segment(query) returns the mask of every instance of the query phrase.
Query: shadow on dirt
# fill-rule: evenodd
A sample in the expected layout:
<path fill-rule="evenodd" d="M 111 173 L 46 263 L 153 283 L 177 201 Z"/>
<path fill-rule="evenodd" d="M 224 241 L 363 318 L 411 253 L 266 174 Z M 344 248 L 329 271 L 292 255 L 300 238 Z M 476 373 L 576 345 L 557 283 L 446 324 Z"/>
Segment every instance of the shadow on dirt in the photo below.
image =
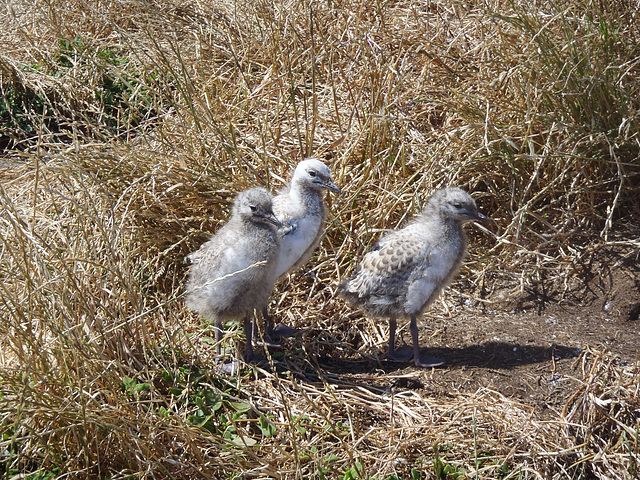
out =
<path fill-rule="evenodd" d="M 580 355 L 582 349 L 558 345 L 553 345 L 547 347 L 506 342 L 489 342 L 481 344 L 460 348 L 438 348 L 428 349 L 428 354 L 446 359 L 448 366 L 453 367 L 461 366 L 480 367 L 495 369 L 507 369 L 522 365 L 540 363 L 551 360 L 574 358 Z"/>
<path fill-rule="evenodd" d="M 459 367 L 479 367 L 493 369 L 509 369 L 522 365 L 526 365 L 561 359 L 574 358 L 580 355 L 581 349 L 573 347 L 554 345 L 546 347 L 503 342 L 488 342 L 483 344 L 459 348 L 432 348 L 422 349 L 422 353 L 445 359 L 447 363 L 438 369 L 455 369 Z M 401 363 L 389 361 L 385 359 L 379 363 L 372 360 L 362 360 L 338 359 L 327 357 L 320 357 L 317 365 L 324 371 L 336 374 L 359 374 L 381 372 L 389 373 L 410 368 L 420 371 L 411 363 Z"/>

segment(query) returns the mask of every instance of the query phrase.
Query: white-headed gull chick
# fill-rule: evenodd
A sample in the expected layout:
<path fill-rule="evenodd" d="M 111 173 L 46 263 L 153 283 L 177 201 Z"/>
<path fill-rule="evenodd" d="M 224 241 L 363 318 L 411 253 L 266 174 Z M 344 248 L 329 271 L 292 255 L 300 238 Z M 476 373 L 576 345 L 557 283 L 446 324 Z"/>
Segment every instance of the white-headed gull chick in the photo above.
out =
<path fill-rule="evenodd" d="M 308 158 L 298 163 L 294 171 L 289 184 L 273 198 L 273 210 L 279 221 L 285 226 L 283 233 L 276 271 L 278 277 L 298 269 L 308 261 L 320 243 L 324 229 L 327 214 L 323 191 L 327 190 L 339 194 L 341 189 L 333 182 L 329 168 L 320 160 L 313 158 Z M 267 336 L 274 339 L 290 336 L 298 330 L 281 323 L 273 328 L 265 307 L 263 314 L 265 318 Z"/>

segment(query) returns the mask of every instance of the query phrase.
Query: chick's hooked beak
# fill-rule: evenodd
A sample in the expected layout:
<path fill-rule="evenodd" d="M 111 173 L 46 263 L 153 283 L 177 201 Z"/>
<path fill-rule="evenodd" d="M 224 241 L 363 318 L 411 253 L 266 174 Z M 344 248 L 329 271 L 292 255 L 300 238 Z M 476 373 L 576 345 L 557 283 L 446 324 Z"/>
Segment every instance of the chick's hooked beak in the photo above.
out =
<path fill-rule="evenodd" d="M 480 222 L 484 223 L 488 223 L 489 222 L 489 218 L 485 215 L 479 212 L 477 212 L 473 219 Z"/>
<path fill-rule="evenodd" d="M 339 195 L 341 194 L 341 190 L 340 189 L 331 179 L 327 179 L 326 182 L 324 182 L 323 186 L 330 191 Z"/>
<path fill-rule="evenodd" d="M 283 224 L 278 220 L 273 212 L 269 212 L 271 213 L 265 214 L 264 218 L 267 222 L 271 223 L 277 227 L 279 229 L 283 227 Z"/>

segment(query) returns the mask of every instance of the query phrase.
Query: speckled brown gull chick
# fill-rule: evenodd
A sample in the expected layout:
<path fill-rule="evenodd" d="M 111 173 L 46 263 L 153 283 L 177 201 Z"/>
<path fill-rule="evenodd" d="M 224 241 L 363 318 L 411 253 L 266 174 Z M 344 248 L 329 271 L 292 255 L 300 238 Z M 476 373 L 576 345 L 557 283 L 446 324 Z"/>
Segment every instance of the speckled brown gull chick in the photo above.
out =
<path fill-rule="evenodd" d="M 313 158 L 308 158 L 298 163 L 294 171 L 289 184 L 273 198 L 273 206 L 274 212 L 279 221 L 285 225 L 284 234 L 281 240 L 281 246 L 278 258 L 276 272 L 279 277 L 298 269 L 307 262 L 320 244 L 325 224 L 327 214 L 324 199 L 324 191 L 329 190 L 339 195 L 341 189 L 333 182 L 329 168 L 320 160 Z M 263 313 L 266 324 L 266 331 L 269 337 L 274 339 L 290 336 L 298 330 L 281 323 L 273 328 L 265 307 Z"/>
<path fill-rule="evenodd" d="M 469 194 L 458 188 L 453 187 L 437 191 L 430 197 L 422 213 L 402 229 L 386 233 L 363 259 L 355 275 L 345 280 L 340 286 L 340 293 L 354 306 L 360 307 L 371 317 L 389 318 L 390 332 L 387 356 L 396 361 L 408 361 L 412 355 L 416 366 L 427 367 L 442 365 L 444 360 L 431 357 L 421 357 L 417 324 L 417 319 L 447 285 L 458 270 L 465 254 L 467 243 L 462 224 L 471 221 L 486 221 L 488 217 L 478 212 L 475 202 Z M 394 343 L 398 318 L 410 318 L 410 329 L 413 341 L 413 349 L 406 347 L 396 351 Z"/>
<path fill-rule="evenodd" d="M 255 309 L 260 310 L 266 306 L 277 277 L 276 268 L 280 245 L 280 236 L 277 230 L 282 226 L 273 213 L 271 193 L 262 188 L 254 188 L 241 193 L 235 198 L 230 219 L 199 250 L 188 256 L 193 263 L 186 288 L 187 292 L 186 303 L 189 309 L 214 322 L 218 357 L 222 338 L 222 325 L 224 321 L 240 318 L 244 319 L 244 328 L 247 339 L 245 350 L 245 361 L 250 362 L 254 360 L 252 344 L 252 317 Z"/>

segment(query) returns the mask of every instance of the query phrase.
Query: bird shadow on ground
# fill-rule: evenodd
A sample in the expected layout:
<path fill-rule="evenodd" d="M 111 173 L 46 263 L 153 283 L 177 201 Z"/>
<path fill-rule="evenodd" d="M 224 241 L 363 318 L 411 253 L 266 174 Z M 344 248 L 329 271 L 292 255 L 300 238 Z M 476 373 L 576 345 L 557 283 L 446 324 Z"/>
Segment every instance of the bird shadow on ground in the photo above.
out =
<path fill-rule="evenodd" d="M 388 361 L 382 354 L 378 360 L 373 357 L 349 358 L 321 355 L 306 357 L 304 363 L 294 359 L 294 365 L 287 361 L 278 361 L 276 367 L 279 375 L 286 371 L 290 372 L 297 381 L 318 386 L 325 384 L 334 385 L 340 390 L 357 388 L 369 391 L 375 395 L 388 393 L 395 388 L 415 390 L 424 388 L 424 373 L 432 370 L 428 368 L 417 368 L 411 362 L 405 363 Z M 445 358 L 446 364 L 435 369 L 446 372 L 446 376 L 452 378 L 474 369 L 490 371 L 508 371 L 518 367 L 574 358 L 580 355 L 581 349 L 559 345 L 540 346 L 506 342 L 488 342 L 459 348 L 423 348 L 421 353 Z"/>
<path fill-rule="evenodd" d="M 482 344 L 459 348 L 439 348 L 427 349 L 430 355 L 444 358 L 451 367 L 463 366 L 472 367 L 482 367 L 492 369 L 508 369 L 518 366 L 545 362 L 554 359 L 576 358 L 582 353 L 580 348 L 557 345 L 544 346 L 530 345 L 511 342 L 487 342 Z"/>
<path fill-rule="evenodd" d="M 421 379 L 425 371 L 430 373 L 431 369 L 417 368 L 411 362 L 405 363 L 389 361 L 382 354 L 379 361 L 372 357 L 366 358 L 345 358 L 324 355 L 308 358 L 303 369 L 298 362 L 294 375 L 298 381 L 311 384 L 326 383 L 346 388 L 360 387 L 378 395 L 395 387 L 414 389 L 422 387 Z M 457 348 L 423 348 L 421 353 L 440 357 L 446 360 L 446 364 L 435 369 L 447 371 L 452 375 L 470 368 L 491 371 L 507 371 L 517 367 L 579 357 L 582 349 L 559 345 L 539 346 L 508 342 L 486 342 L 481 344 Z"/>
<path fill-rule="evenodd" d="M 573 358 L 578 357 L 582 349 L 559 345 L 544 346 L 526 345 L 508 342 L 487 342 L 481 344 L 458 348 L 449 348 L 439 347 L 422 349 L 422 353 L 445 359 L 446 363 L 440 368 L 479 367 L 491 369 L 510 369 L 517 366 L 540 363 L 554 359 Z M 410 362 L 406 363 L 395 362 L 384 359 L 379 363 L 372 359 L 358 360 L 326 357 L 318 357 L 318 364 L 321 369 L 334 373 L 371 373 L 382 370 L 387 373 L 405 369 L 414 365 Z"/>

